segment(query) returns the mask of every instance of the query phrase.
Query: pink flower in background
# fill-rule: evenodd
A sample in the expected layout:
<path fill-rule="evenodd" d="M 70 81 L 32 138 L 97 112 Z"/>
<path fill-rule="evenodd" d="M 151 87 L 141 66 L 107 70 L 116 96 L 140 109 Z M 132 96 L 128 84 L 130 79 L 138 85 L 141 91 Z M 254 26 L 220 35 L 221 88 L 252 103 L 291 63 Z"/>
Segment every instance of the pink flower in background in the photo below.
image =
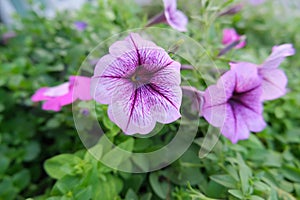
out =
<path fill-rule="evenodd" d="M 281 63 L 286 58 L 284 57 L 290 56 L 295 54 L 295 50 L 291 44 L 282 44 L 284 45 L 275 46 L 273 47 L 271 55 L 267 58 L 263 64 L 257 66 L 259 75 L 262 79 L 262 84 L 263 92 L 261 98 L 261 100 L 273 100 L 282 96 L 285 95 L 286 91 L 287 82 L 288 82 L 287 78 L 283 70 L 279 69 L 278 68 Z M 231 63 L 229 64 L 233 67 L 238 66 L 245 68 L 252 63 L 240 62 L 238 63 Z"/>
<path fill-rule="evenodd" d="M 242 37 L 243 36 L 238 35 L 235 30 L 236 29 L 230 28 L 226 28 L 228 29 L 224 29 L 223 32 L 222 44 L 225 45 L 231 45 L 232 43 L 236 43 L 238 44 L 234 45 L 234 48 L 239 49 L 239 48 L 243 48 L 246 44 L 245 38 L 244 40 Z"/>
<path fill-rule="evenodd" d="M 238 65 L 233 67 L 220 78 L 216 85 L 209 86 L 204 93 L 204 104 L 202 110 L 202 114 L 207 121 L 214 126 L 221 128 L 221 133 L 233 143 L 235 143 L 239 140 L 247 139 L 249 137 L 250 131 L 258 132 L 263 130 L 266 125 L 262 115 L 263 105 L 261 101 L 262 89 L 262 81 L 258 74 L 257 66 L 249 63 L 247 66 L 242 66 Z"/>
<path fill-rule="evenodd" d="M 164 6 L 164 12 L 161 13 L 155 16 L 151 19 L 149 21 L 147 25 L 148 26 L 150 26 L 159 23 L 166 23 L 176 30 L 183 32 L 187 31 L 187 28 L 186 28 L 188 21 L 188 19 L 184 13 L 178 10 L 177 9 L 177 1 L 175 0 L 163 0 Z"/>
<path fill-rule="evenodd" d="M 45 101 L 42 106 L 43 111 L 44 110 L 50 110 L 57 111 L 61 110 L 61 107 L 72 103 L 76 100 L 78 99 L 86 101 L 92 99 L 91 95 L 90 94 L 90 79 L 89 77 L 77 76 L 71 76 L 68 82 L 62 84 L 54 87 L 45 87 L 41 88 L 35 92 L 35 93 L 31 98 L 32 101 L 35 102 L 41 101 Z"/>
<path fill-rule="evenodd" d="M 153 42 L 145 40 L 135 33 L 131 33 L 128 37 L 111 45 L 109 49 L 109 53 L 100 59 L 95 68 L 92 83 L 93 98 L 98 102 L 102 104 L 109 104 L 108 111 L 109 118 L 121 128 L 125 133 L 130 135 L 135 133 L 146 134 L 150 132 L 154 129 L 156 122 L 165 123 L 170 123 L 176 120 L 181 116 L 179 110 L 181 104 L 182 92 L 180 86 L 181 79 L 180 76 L 180 63 L 171 59 L 165 50 L 160 47 L 156 46 Z"/>

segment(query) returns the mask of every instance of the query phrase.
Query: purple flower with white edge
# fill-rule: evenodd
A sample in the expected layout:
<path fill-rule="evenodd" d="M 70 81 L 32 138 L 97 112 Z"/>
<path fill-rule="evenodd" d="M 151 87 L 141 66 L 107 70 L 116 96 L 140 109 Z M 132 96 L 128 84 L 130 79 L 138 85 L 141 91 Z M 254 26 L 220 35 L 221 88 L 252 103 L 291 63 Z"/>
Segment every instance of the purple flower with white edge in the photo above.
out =
<path fill-rule="evenodd" d="M 164 6 L 164 12 L 160 13 L 149 20 L 147 26 L 150 26 L 159 23 L 166 23 L 176 30 L 180 31 L 181 32 L 186 32 L 187 30 L 186 25 L 187 27 L 188 19 L 185 14 L 181 11 L 177 10 L 177 1 L 175 0 L 163 0 Z"/>
<path fill-rule="evenodd" d="M 98 102 L 102 104 L 109 104 L 108 111 L 109 118 L 123 130 L 125 134 L 131 135 L 137 133 L 142 134 L 146 134 L 150 132 L 154 129 L 156 122 L 164 123 L 164 124 L 173 122 L 181 117 L 179 110 L 181 104 L 182 94 L 180 86 L 181 79 L 180 76 L 180 64 L 170 58 L 166 51 L 152 42 L 145 40 L 135 33 L 131 33 L 124 40 L 118 41 L 111 45 L 109 49 L 109 54 L 102 57 L 96 65 L 92 79 L 92 86 L 93 98 Z"/>
<path fill-rule="evenodd" d="M 236 33 L 235 29 L 231 28 L 227 28 L 223 30 L 223 34 L 222 43 L 224 45 L 229 45 L 236 42 L 237 44 L 234 45 L 234 48 L 237 49 L 243 48 L 246 44 L 245 38 L 244 40 L 240 35 Z"/>
<path fill-rule="evenodd" d="M 290 56 L 295 54 L 295 50 L 292 45 L 293 44 L 282 44 L 284 45 L 275 46 L 272 48 L 272 52 L 270 56 L 260 65 L 257 65 L 258 71 L 259 76 L 262 78 L 262 84 L 263 92 L 261 98 L 261 100 L 265 101 L 266 100 L 273 100 L 278 98 L 286 94 L 286 88 L 288 80 L 283 70 L 279 69 L 278 68 L 285 58 L 285 57 Z M 243 62 L 240 62 L 236 63 L 230 63 L 231 67 L 240 66 L 244 68 L 246 68 L 250 63 Z"/>
<path fill-rule="evenodd" d="M 86 22 L 82 21 L 78 21 L 74 22 L 74 24 L 75 28 L 79 31 L 84 31 L 87 27 L 88 24 Z"/>
<path fill-rule="evenodd" d="M 262 115 L 263 105 L 261 100 L 262 90 L 262 81 L 258 74 L 258 70 L 256 66 L 248 62 L 247 66 L 242 67 L 238 65 L 231 68 L 231 69 L 221 76 L 216 85 L 209 86 L 204 93 L 204 104 L 202 110 L 202 114 L 207 121 L 214 126 L 221 128 L 221 133 L 233 143 L 235 143 L 239 140 L 247 139 L 249 137 L 250 131 L 257 132 L 262 131 L 266 125 Z"/>

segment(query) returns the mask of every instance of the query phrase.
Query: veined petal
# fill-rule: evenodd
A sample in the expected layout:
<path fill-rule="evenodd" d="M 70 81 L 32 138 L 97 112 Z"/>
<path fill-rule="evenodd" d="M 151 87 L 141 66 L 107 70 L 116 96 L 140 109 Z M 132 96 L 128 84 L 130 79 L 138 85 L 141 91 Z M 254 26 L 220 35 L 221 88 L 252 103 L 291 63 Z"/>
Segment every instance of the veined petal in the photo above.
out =
<path fill-rule="evenodd" d="M 156 45 L 152 42 L 148 40 L 146 40 L 140 37 L 138 34 L 134 33 L 130 33 L 124 40 L 118 41 L 112 44 L 109 49 L 109 53 L 113 56 L 115 57 L 119 57 L 123 55 L 128 53 L 133 54 L 133 51 L 136 57 L 137 59 L 138 57 L 138 51 L 146 48 L 162 49 Z"/>
<path fill-rule="evenodd" d="M 169 12 L 172 11 L 170 12 L 176 11 L 177 7 L 177 0 L 163 0 L 163 2 L 165 10 L 168 10 Z"/>
<path fill-rule="evenodd" d="M 203 107 L 201 112 L 204 117 L 208 122 L 214 126 L 219 127 L 223 125 L 226 115 L 226 110 L 227 98 L 226 93 L 222 87 L 218 87 L 217 85 L 211 85 L 205 90 L 204 95 L 204 102 Z"/>
<path fill-rule="evenodd" d="M 284 45 L 275 46 L 273 47 L 271 55 L 266 59 L 266 61 L 259 67 L 264 68 L 273 69 L 278 67 L 285 58 L 285 57 L 290 56 L 295 54 L 295 49 L 294 49 L 292 44 L 282 44 Z"/>
<path fill-rule="evenodd" d="M 288 80 L 284 72 L 285 71 L 283 71 L 279 69 L 269 69 L 259 68 L 259 73 L 261 76 L 263 80 L 262 82 L 263 92 L 261 99 L 264 100 L 272 100 L 280 97 L 286 94 L 286 88 Z"/>
<path fill-rule="evenodd" d="M 230 139 L 232 143 L 237 143 L 238 140 L 241 140 L 249 138 L 250 132 L 240 112 L 239 107 L 235 106 L 236 105 L 227 104 L 226 107 L 226 117 L 225 121 L 224 126 L 221 127 L 221 132 L 226 138 Z"/>
<path fill-rule="evenodd" d="M 145 85 L 136 89 L 129 95 L 124 98 L 115 99 L 109 106 L 110 108 L 109 115 L 112 121 L 113 121 L 127 134 L 131 135 L 136 133 L 145 134 L 149 133 L 155 126 L 156 121 L 162 120 L 165 124 L 173 121 L 179 118 L 180 116 L 179 112 L 176 113 L 177 109 L 167 100 L 165 98 L 158 95 L 156 88 L 154 90 L 150 85 Z"/>
<path fill-rule="evenodd" d="M 245 62 L 240 62 L 238 63 L 230 63 L 231 68 L 236 74 L 236 82 L 235 91 L 239 93 L 243 93 L 251 90 L 257 87 L 261 84 L 261 79 L 258 74 L 258 72 L 257 65 L 251 63 Z"/>

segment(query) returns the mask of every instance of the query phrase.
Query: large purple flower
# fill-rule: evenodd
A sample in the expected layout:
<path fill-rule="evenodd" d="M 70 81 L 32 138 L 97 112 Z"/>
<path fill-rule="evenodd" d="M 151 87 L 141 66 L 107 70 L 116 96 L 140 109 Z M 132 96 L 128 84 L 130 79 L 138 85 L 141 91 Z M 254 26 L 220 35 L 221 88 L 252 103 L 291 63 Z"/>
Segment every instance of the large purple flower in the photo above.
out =
<path fill-rule="evenodd" d="M 286 91 L 287 82 L 288 82 L 287 78 L 283 70 L 279 69 L 278 68 L 281 63 L 286 58 L 284 57 L 290 56 L 295 54 L 295 50 L 291 44 L 282 44 L 284 45 L 275 46 L 273 47 L 271 55 L 267 58 L 263 64 L 257 66 L 258 68 L 258 73 L 262 80 L 263 93 L 261 97 L 261 100 L 265 101 L 266 100 L 273 100 L 282 96 L 285 95 Z M 252 63 L 240 62 L 238 63 L 233 63 L 229 64 L 233 67 L 234 66 L 240 65 L 238 66 L 245 68 Z"/>
<path fill-rule="evenodd" d="M 135 133 L 146 134 L 150 132 L 155 126 L 156 122 L 165 123 L 170 123 L 176 120 L 181 116 L 179 110 L 181 104 L 182 92 L 180 86 L 180 64 L 169 57 L 165 50 L 155 45 L 153 42 L 145 40 L 135 33 L 132 33 L 123 40 L 115 42 L 109 49 L 109 53 L 100 59 L 96 66 L 92 80 L 92 90 L 94 99 L 101 104 L 109 104 L 108 111 L 109 118 L 121 128 L 125 133 L 130 135 Z"/>
<path fill-rule="evenodd" d="M 187 31 L 187 28 L 186 28 L 188 21 L 188 19 L 184 13 L 178 10 L 177 9 L 177 0 L 163 0 L 164 6 L 164 12 L 161 13 L 155 16 L 151 19 L 150 19 L 148 24 L 146 25 L 149 26 L 159 23 L 166 23 L 176 30 L 183 32 Z"/>
<path fill-rule="evenodd" d="M 238 65 L 233 67 L 220 78 L 216 85 L 209 86 L 204 93 L 204 99 L 205 99 L 202 111 L 204 118 L 212 125 L 221 128 L 221 133 L 235 144 L 239 140 L 247 139 L 251 131 L 257 132 L 263 130 L 266 124 L 262 116 L 263 106 L 261 101 L 262 87 L 261 78 L 259 77 L 256 65 L 249 63 L 247 65 L 242 67 Z"/>

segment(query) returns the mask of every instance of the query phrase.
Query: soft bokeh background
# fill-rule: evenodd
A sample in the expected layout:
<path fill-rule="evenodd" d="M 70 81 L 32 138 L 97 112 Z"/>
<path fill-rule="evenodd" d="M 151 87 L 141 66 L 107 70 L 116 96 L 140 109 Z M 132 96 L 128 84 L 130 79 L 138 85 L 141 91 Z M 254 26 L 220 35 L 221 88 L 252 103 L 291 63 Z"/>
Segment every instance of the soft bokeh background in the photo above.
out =
<path fill-rule="evenodd" d="M 132 200 L 169 199 L 249 199 L 253 200 L 266 199 L 300 199 L 300 193 L 300 74 L 300 25 L 299 1 L 267 0 L 262 4 L 254 6 L 247 1 L 199 0 L 184 1 L 178 0 L 178 7 L 190 18 L 187 35 L 193 38 L 203 46 L 220 69 L 229 69 L 228 62 L 232 60 L 249 61 L 260 64 L 270 54 L 272 46 L 287 43 L 293 43 L 297 54 L 286 59 L 281 66 L 289 77 L 288 94 L 280 99 L 265 103 L 264 116 L 269 126 L 260 133 L 254 134 L 247 140 L 232 144 L 223 136 L 207 157 L 200 159 L 198 153 L 207 125 L 204 120 L 200 119 L 199 131 L 193 145 L 189 149 L 181 158 L 171 165 L 158 171 L 145 174 L 129 174 L 110 169 L 99 162 L 89 154 L 82 144 L 74 127 L 71 106 L 66 106 L 59 112 L 43 111 L 39 103 L 34 103 L 29 99 L 39 87 L 58 85 L 68 80 L 69 75 L 75 74 L 90 51 L 100 42 L 114 34 L 134 28 L 141 28 L 147 23 L 147 19 L 162 10 L 162 2 L 137 1 L 95 0 L 81 5 L 81 1 L 41 1 L 1 0 L 1 16 L 0 33 L 1 37 L 0 58 L 0 200 L 45 199 L 51 200 L 72 199 L 84 200 L 93 199 L 109 200 L 120 199 Z M 146 140 L 124 136 L 116 126 L 109 121 L 106 112 L 106 106 L 96 106 L 99 122 L 111 140 L 126 150 L 137 152 L 150 151 L 168 143 L 176 132 L 176 123 L 164 127 L 155 138 Z M 245 48 L 231 51 L 221 57 L 216 56 L 221 48 L 222 29 L 234 27 L 238 33 L 247 37 L 247 44 Z M 240 3 L 244 4 L 242 10 L 234 15 L 218 17 L 218 13 Z M 198 89 L 206 88 L 202 78 L 191 75 L 190 80 Z M 87 28 L 81 31 L 74 26 L 75 21 L 87 22 Z M 17 12 L 11 18 L 9 15 L 15 6 Z M 198 68 L 208 69 L 205 62 Z M 156 25 L 167 29 L 168 25 Z M 83 101 L 82 109 L 86 108 Z M 210 80 L 215 81 L 213 75 Z"/>

